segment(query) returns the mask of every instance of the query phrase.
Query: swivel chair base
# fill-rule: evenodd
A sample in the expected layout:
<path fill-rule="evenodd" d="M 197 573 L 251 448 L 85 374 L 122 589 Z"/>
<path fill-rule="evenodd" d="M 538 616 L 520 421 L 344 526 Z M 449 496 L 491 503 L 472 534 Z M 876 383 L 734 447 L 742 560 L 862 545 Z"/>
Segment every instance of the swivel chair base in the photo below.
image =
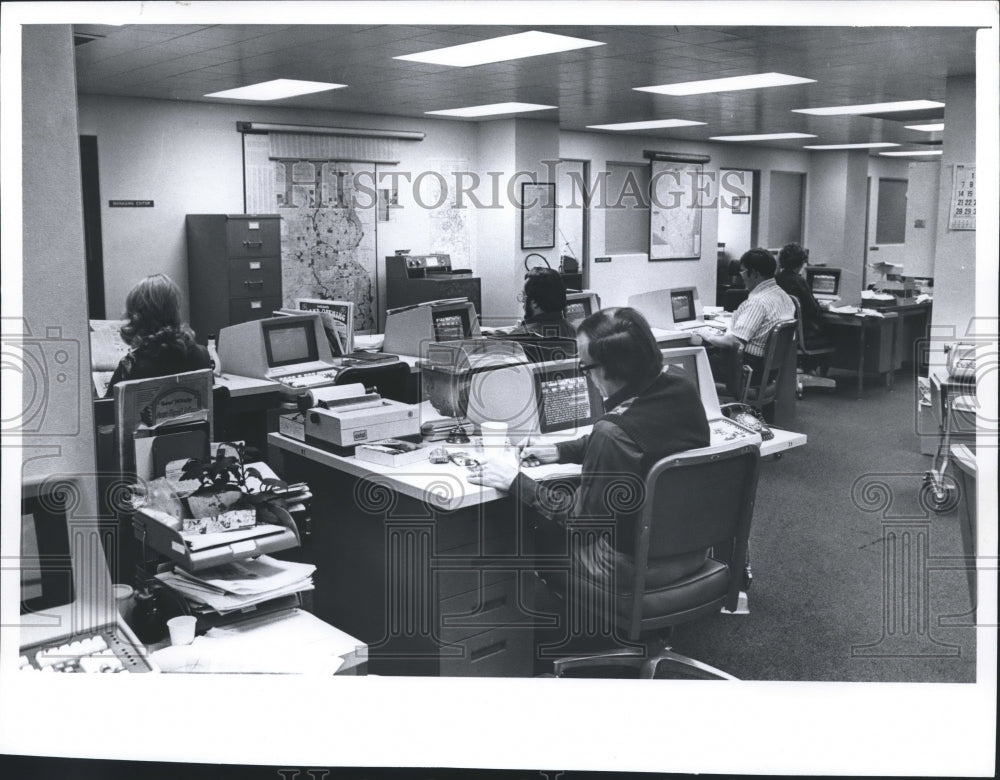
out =
<path fill-rule="evenodd" d="M 598 668 L 629 669 L 637 669 L 639 679 L 654 679 L 661 665 L 672 666 L 683 672 L 685 678 L 735 680 L 739 679 L 707 664 L 674 652 L 664 639 L 647 644 L 645 651 L 635 648 L 621 648 L 601 654 L 561 658 L 553 662 L 553 677 L 565 677 L 576 676 L 570 672 Z"/>
<path fill-rule="evenodd" d="M 831 378 L 810 373 L 799 371 L 797 375 L 796 394 L 797 398 L 801 399 L 805 387 L 817 387 L 831 389 L 836 389 L 837 385 L 836 380 Z"/>

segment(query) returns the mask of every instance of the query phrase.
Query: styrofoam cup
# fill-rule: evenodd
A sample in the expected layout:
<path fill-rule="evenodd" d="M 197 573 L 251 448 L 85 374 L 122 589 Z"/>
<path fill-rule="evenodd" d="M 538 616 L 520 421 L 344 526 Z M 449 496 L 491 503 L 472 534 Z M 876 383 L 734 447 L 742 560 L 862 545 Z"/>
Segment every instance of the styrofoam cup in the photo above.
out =
<path fill-rule="evenodd" d="M 169 630 L 171 644 L 175 646 L 190 644 L 195 638 L 196 617 L 188 615 L 183 615 L 171 618 L 167 622 L 167 626 Z"/>

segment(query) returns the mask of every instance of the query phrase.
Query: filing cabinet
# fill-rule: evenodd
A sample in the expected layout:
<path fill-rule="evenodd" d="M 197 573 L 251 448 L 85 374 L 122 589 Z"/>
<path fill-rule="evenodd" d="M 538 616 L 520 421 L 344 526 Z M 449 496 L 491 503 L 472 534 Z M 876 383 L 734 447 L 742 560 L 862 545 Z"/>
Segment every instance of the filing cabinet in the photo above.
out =
<path fill-rule="evenodd" d="M 269 316 L 282 306 L 282 275 L 280 251 L 280 217 L 276 215 L 244 215 L 201 214 L 186 216 L 190 314 L 190 323 L 200 343 L 204 343 L 210 334 L 217 334 L 222 327 Z"/>

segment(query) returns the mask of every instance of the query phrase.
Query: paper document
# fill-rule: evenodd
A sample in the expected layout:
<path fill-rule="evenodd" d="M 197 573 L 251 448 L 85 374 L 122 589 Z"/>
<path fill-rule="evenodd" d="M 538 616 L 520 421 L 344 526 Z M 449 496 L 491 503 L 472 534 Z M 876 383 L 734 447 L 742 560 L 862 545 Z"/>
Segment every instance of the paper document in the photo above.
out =
<path fill-rule="evenodd" d="M 286 530 L 284 526 L 269 524 L 259 524 L 248 528 L 230 531 L 200 534 L 194 533 L 182 533 L 182 537 L 192 551 L 198 551 L 213 546 L 229 544 L 239 541 L 267 536 L 280 533 Z"/>
<path fill-rule="evenodd" d="M 201 571 L 197 574 L 181 571 L 180 575 L 193 581 L 202 583 L 223 592 L 246 595 L 264 593 L 310 577 L 315 572 L 316 566 L 309 564 L 278 560 L 266 555 L 262 555 L 257 558 L 232 562 Z"/>

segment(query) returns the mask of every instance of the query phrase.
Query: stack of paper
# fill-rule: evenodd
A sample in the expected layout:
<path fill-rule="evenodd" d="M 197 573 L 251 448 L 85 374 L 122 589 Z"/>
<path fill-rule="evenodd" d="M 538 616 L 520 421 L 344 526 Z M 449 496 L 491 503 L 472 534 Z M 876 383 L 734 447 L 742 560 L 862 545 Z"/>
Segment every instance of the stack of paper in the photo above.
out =
<path fill-rule="evenodd" d="M 284 596 L 313 589 L 312 576 L 315 570 L 315 565 L 278 560 L 265 555 L 254 559 L 236 561 L 201 571 L 197 575 L 179 568 L 157 574 L 157 578 L 197 606 L 203 605 L 222 615 L 254 606 Z"/>

